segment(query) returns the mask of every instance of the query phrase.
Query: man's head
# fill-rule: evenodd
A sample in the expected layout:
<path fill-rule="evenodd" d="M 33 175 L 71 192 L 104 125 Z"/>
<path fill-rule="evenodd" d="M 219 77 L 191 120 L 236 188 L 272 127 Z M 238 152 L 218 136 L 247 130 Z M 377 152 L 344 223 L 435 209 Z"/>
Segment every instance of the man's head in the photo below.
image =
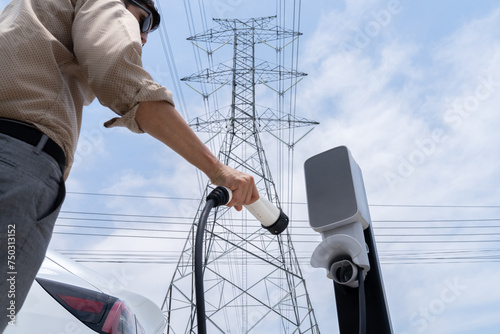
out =
<path fill-rule="evenodd" d="M 135 16 L 139 23 L 141 35 L 142 44 L 144 45 L 147 41 L 147 37 L 149 33 L 157 29 L 160 23 L 160 16 L 154 5 L 153 0 L 122 0 L 129 11 Z"/>

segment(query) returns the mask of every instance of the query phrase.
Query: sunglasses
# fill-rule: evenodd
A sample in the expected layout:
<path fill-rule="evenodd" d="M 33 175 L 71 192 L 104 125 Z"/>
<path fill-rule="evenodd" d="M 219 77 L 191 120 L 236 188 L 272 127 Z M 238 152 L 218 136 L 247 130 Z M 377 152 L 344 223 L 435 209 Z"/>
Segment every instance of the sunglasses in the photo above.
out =
<path fill-rule="evenodd" d="M 129 0 L 148 14 L 146 18 L 141 22 L 139 24 L 141 32 L 142 33 L 148 33 L 153 30 L 152 27 L 153 16 L 151 11 L 142 5 L 138 2 L 134 0 Z"/>

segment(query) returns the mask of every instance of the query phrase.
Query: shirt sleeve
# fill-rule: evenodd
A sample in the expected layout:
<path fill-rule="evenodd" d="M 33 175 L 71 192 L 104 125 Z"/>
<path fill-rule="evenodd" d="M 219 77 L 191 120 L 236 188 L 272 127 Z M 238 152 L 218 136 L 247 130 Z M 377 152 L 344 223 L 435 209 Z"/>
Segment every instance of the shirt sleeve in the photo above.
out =
<path fill-rule="evenodd" d="M 101 104 L 109 108 L 120 116 L 112 119 L 105 123 L 105 127 L 123 126 L 138 134 L 143 132 L 136 123 L 135 115 L 140 101 L 166 101 L 174 105 L 171 91 L 153 81 L 148 72 L 143 69 L 141 60 L 142 48 L 139 25 L 135 17 L 128 11 L 120 0 L 79 0 L 76 4 L 72 35 L 74 46 L 74 52 L 78 62 L 88 77 L 88 82 Z"/>

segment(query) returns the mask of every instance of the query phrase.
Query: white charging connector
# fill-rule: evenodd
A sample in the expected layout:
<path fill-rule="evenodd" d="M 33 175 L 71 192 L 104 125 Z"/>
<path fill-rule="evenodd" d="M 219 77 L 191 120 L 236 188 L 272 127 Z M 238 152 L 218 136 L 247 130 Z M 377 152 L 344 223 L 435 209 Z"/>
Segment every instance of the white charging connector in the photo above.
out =
<path fill-rule="evenodd" d="M 253 203 L 244 206 L 261 224 L 263 228 L 267 229 L 271 233 L 276 235 L 281 233 L 288 227 L 289 218 L 285 215 L 281 209 L 277 207 L 268 200 L 262 196 L 259 196 L 259 199 Z M 229 199 L 226 204 L 230 202 L 232 198 L 232 191 L 226 187 L 222 187 L 227 191 L 229 195 Z"/>

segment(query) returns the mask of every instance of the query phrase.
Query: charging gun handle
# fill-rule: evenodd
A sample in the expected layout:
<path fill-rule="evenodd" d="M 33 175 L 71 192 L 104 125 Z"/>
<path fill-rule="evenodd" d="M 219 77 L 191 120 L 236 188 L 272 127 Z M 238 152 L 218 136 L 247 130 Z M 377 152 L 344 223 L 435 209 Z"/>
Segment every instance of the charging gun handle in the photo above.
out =
<path fill-rule="evenodd" d="M 283 212 L 280 208 L 278 208 L 268 200 L 261 195 L 258 200 L 248 205 L 244 206 L 256 219 L 260 221 L 262 227 L 268 230 L 271 234 L 277 235 L 283 232 L 287 227 L 289 222 L 289 218 Z M 226 187 L 222 187 L 227 191 L 229 195 L 229 199 L 226 204 L 230 202 L 232 198 L 232 191 Z"/>

